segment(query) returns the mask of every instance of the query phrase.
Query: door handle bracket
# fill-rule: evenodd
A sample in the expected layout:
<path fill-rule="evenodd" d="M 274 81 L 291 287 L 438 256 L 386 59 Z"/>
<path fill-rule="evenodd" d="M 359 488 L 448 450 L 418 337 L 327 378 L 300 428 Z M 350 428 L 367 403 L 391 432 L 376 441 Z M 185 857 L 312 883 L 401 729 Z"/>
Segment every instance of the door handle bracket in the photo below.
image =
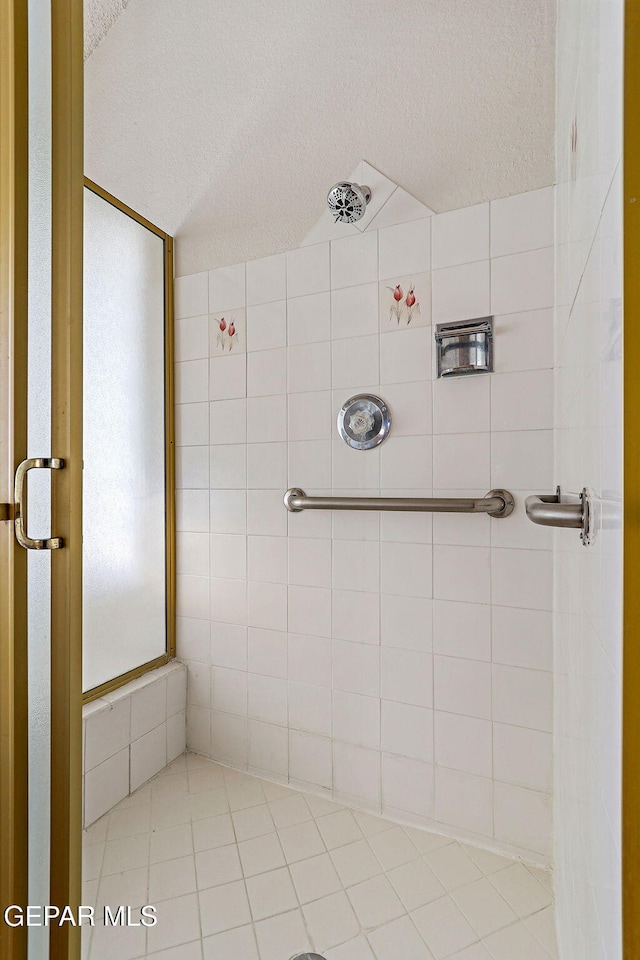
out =
<path fill-rule="evenodd" d="M 582 544 L 586 546 L 592 543 L 594 534 L 592 505 L 588 490 L 584 487 L 580 494 L 578 503 L 563 502 L 561 488 L 557 486 L 555 495 L 536 495 L 527 497 L 525 501 L 526 514 L 532 522 L 540 525 L 564 528 L 572 528 L 581 530 L 580 537 Z"/>
<path fill-rule="evenodd" d="M 27 550 L 49 550 L 60 549 L 65 544 L 61 537 L 54 537 L 46 539 L 35 539 L 28 536 L 26 529 L 26 518 L 25 514 L 26 500 L 26 480 L 28 472 L 33 469 L 50 469 L 54 470 L 63 469 L 65 465 L 65 460 L 58 458 L 30 458 L 22 461 L 16 469 L 15 478 L 14 497 L 15 503 L 14 507 L 15 535 L 18 543 Z"/>

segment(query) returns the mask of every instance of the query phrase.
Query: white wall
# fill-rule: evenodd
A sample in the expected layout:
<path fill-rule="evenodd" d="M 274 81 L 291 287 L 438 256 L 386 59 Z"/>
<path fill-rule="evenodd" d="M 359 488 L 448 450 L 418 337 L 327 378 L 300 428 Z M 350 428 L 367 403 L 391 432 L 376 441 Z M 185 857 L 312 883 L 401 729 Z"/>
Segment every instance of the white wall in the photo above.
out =
<path fill-rule="evenodd" d="M 176 284 L 178 496 L 178 653 L 188 664 L 188 745 L 226 763 L 387 814 L 546 862 L 551 852 L 552 606 L 551 533 L 526 521 L 522 504 L 528 492 L 552 489 L 553 481 L 553 194 L 547 189 L 395 226 L 391 215 L 384 228 L 182 278 Z M 292 484 L 313 492 L 468 496 L 502 485 L 515 493 L 519 506 L 511 517 L 334 513 L 286 514 L 281 497 Z M 437 382 L 432 375 L 432 322 L 489 315 L 496 314 L 496 374 Z M 388 401 L 395 417 L 391 437 L 375 451 L 353 452 L 336 436 L 335 416 L 344 399 L 369 387 Z M 414 286 L 422 311 L 408 326 L 389 319 L 390 286 Z M 236 345 L 223 353 L 217 343 L 218 320 L 235 325 Z"/>
<path fill-rule="evenodd" d="M 556 479 L 566 493 L 577 494 L 585 485 L 593 491 L 599 522 L 595 544 L 584 549 L 573 531 L 557 531 L 554 548 L 556 605 L 555 626 L 555 873 L 559 946 L 562 960 L 618 960 L 621 955 L 620 889 L 621 633 L 621 263 L 622 15 L 622 0 L 559 3 L 558 36 L 557 168 L 556 455 Z"/>

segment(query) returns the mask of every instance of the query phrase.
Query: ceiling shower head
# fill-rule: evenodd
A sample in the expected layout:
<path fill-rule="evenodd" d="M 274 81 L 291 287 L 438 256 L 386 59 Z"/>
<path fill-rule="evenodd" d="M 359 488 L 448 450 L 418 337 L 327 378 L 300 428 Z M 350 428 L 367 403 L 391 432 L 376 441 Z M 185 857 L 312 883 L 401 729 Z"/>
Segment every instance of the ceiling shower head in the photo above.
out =
<path fill-rule="evenodd" d="M 328 207 L 336 222 L 351 223 L 358 221 L 363 217 L 367 205 L 371 198 L 371 191 L 369 187 L 347 182 L 339 182 L 330 189 L 327 198 Z"/>

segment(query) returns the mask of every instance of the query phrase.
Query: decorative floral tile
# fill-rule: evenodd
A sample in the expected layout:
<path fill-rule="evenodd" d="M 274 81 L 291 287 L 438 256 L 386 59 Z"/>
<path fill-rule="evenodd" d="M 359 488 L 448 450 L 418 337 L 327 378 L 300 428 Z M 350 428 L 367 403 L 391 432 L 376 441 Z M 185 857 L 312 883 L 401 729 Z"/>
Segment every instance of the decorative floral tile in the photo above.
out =
<path fill-rule="evenodd" d="M 235 309 L 210 316 L 210 356 L 225 356 L 246 352 L 246 324 L 245 309 Z"/>
<path fill-rule="evenodd" d="M 380 328 L 383 332 L 411 327 L 430 325 L 431 321 L 431 277 L 429 273 L 418 274 L 418 275 L 401 277 L 379 283 L 380 313 Z"/>

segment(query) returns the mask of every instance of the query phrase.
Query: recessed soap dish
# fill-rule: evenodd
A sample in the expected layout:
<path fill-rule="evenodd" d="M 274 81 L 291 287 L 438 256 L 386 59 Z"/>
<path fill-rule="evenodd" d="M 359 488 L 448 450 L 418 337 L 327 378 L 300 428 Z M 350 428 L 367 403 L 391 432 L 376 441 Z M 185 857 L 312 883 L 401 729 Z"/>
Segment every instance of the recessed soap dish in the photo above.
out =
<path fill-rule="evenodd" d="M 436 326 L 435 336 L 437 353 L 437 378 L 493 372 L 493 317 L 484 317 L 472 320 L 440 324 Z"/>

